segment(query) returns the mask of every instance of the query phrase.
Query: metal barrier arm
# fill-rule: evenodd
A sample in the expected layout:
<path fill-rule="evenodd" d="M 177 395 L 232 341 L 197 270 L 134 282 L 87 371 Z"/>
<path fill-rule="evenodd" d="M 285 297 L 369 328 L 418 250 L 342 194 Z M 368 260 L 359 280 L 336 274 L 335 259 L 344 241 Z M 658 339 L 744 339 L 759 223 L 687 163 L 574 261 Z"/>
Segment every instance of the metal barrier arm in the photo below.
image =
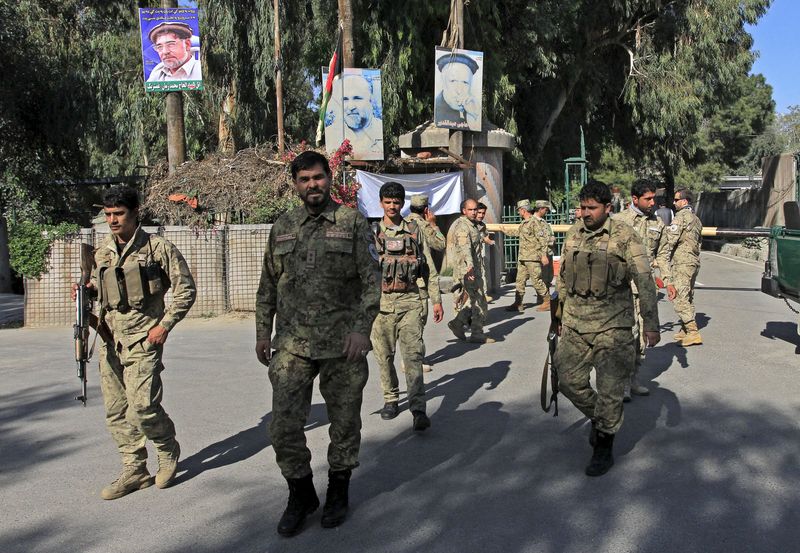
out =
<path fill-rule="evenodd" d="M 739 237 L 754 237 L 758 236 L 769 237 L 771 230 L 767 228 L 745 229 L 714 227 L 702 227 L 702 237 L 709 237 L 730 238 Z M 516 230 L 520 224 L 506 223 L 499 224 L 497 223 L 491 223 L 486 225 L 489 232 L 501 232 L 506 233 L 510 230 Z M 564 224 L 550 225 L 554 233 L 566 233 L 572 225 Z"/>

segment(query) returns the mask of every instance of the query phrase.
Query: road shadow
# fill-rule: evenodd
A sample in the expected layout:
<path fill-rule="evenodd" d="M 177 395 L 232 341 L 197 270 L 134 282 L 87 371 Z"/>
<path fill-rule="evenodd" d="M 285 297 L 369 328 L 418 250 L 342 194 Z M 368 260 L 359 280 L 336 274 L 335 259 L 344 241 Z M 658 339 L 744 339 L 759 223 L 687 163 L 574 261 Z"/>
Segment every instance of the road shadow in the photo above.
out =
<path fill-rule="evenodd" d="M 231 465 L 246 460 L 272 445 L 268 430 L 272 417 L 271 412 L 264 415 L 256 425 L 205 447 L 201 450 L 181 460 L 178 466 L 178 474 L 173 485 L 177 485 L 187 481 L 207 471 Z M 307 423 L 304 432 L 329 424 L 325 404 L 312 404 Z"/>
<path fill-rule="evenodd" d="M 800 335 L 798 335 L 798 327 L 797 323 L 778 321 L 768 321 L 765 328 L 761 333 L 761 336 L 774 340 L 777 339 L 782 340 L 792 345 L 796 346 L 795 354 L 800 354 Z"/>

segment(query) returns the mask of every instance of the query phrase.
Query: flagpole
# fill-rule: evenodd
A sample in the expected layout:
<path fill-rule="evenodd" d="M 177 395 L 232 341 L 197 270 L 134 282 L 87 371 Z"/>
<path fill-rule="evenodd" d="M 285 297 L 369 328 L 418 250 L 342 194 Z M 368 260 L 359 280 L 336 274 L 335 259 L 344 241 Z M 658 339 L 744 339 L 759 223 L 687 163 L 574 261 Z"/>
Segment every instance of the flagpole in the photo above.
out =
<path fill-rule="evenodd" d="M 274 47 L 275 69 L 276 102 L 277 114 L 278 149 L 280 156 L 283 156 L 285 147 L 284 142 L 284 124 L 283 101 L 282 78 L 282 64 L 280 34 L 280 0 L 274 0 Z"/>

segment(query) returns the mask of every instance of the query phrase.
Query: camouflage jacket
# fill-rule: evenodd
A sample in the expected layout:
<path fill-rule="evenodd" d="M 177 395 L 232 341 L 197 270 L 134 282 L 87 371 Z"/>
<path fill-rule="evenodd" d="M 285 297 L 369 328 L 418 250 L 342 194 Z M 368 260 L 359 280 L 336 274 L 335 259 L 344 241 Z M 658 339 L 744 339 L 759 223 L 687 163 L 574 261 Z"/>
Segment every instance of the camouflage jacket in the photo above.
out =
<path fill-rule="evenodd" d="M 651 267 L 659 269 L 662 280 L 668 281 L 670 276 L 669 251 L 664 222 L 654 213 L 649 216 L 644 215 L 641 211 L 631 205 L 628 209 L 612 216 L 616 220 L 623 221 L 634 229 L 642 240 L 650 260 Z"/>
<path fill-rule="evenodd" d="M 98 283 L 100 272 L 115 267 L 129 268 L 139 264 L 145 294 L 140 308 L 132 307 L 126 310 L 110 309 L 104 311 L 104 319 L 116 341 L 127 347 L 145 338 L 152 327 L 160 325 L 169 331 L 186 315 L 196 300 L 196 286 L 187 263 L 178 248 L 162 237 L 148 233 L 139 227 L 131 240 L 119 251 L 115 237 L 108 234 L 95 253 L 96 268 L 92 275 L 92 284 L 101 292 L 102 283 Z M 172 299 L 167 308 L 163 297 L 170 287 L 172 291 Z M 155 268 L 148 273 L 150 267 Z"/>
<path fill-rule="evenodd" d="M 405 220 L 417 223 L 425 237 L 427 243 L 430 248 L 436 251 L 444 251 L 446 246 L 446 240 L 440 229 L 436 226 L 427 221 L 424 217 L 416 213 L 411 213 Z"/>
<path fill-rule="evenodd" d="M 381 294 L 380 311 L 385 312 L 404 312 L 415 308 L 430 297 L 433 304 L 441 304 L 441 298 L 439 284 L 439 276 L 434 264 L 426 238 L 421 228 L 417 224 L 417 233 L 419 246 L 423 253 L 427 267 L 425 276 L 417 279 L 417 291 L 411 292 L 385 292 Z M 413 233 L 408 223 L 412 222 L 408 218 L 403 220 L 399 227 L 388 227 L 382 219 L 379 225 L 380 231 L 389 238 L 400 236 Z"/>
<path fill-rule="evenodd" d="M 513 229 L 506 233 L 510 236 L 519 236 L 519 241 L 518 260 L 540 262 L 543 255 L 548 255 L 550 251 L 551 235 L 551 231 L 548 224 L 535 216 L 533 215 L 522 222 L 517 229 Z"/>
<path fill-rule="evenodd" d="M 645 331 L 658 331 L 657 292 L 652 278 L 648 256 L 643 244 L 633 228 L 626 224 L 609 218 L 599 230 L 591 231 L 585 227 L 582 220 L 571 227 L 567 234 L 561 256 L 561 264 L 557 287 L 562 303 L 562 324 L 580 333 L 597 333 L 613 328 L 630 328 L 635 325 L 633 298 L 631 282 L 637 285 Z M 609 263 L 601 268 L 605 270 L 594 275 L 574 270 L 578 265 L 578 252 L 596 256 L 605 252 Z M 595 285 L 594 276 L 604 277 L 606 284 L 601 290 L 582 293 L 576 291 L 576 282 Z M 574 275 L 575 282 L 568 282 L 569 275 Z"/>
<path fill-rule="evenodd" d="M 673 269 L 678 266 L 696 267 L 700 265 L 700 253 L 702 224 L 698 217 L 694 214 L 692 208 L 687 206 L 676 213 L 671 224 L 665 228 L 668 253 L 671 260 Z M 670 282 L 667 278 L 664 282 Z"/>
<path fill-rule="evenodd" d="M 465 275 L 471 268 L 477 282 L 481 279 L 481 265 L 480 258 L 482 246 L 478 229 L 467 217 L 462 215 L 452 226 L 452 243 L 448 252 L 448 260 L 453 269 L 453 282 L 463 281 Z"/>
<path fill-rule="evenodd" d="M 380 303 L 377 262 L 370 252 L 373 238 L 367 222 L 358 211 L 330 201 L 319 216 L 310 215 L 304 205 L 284 214 L 273 225 L 265 252 L 260 283 L 256 297 L 256 340 L 268 339 L 272 333 L 274 316 L 275 336 L 272 348 L 312 359 L 341 358 L 346 335 L 354 331 L 368 337 Z"/>

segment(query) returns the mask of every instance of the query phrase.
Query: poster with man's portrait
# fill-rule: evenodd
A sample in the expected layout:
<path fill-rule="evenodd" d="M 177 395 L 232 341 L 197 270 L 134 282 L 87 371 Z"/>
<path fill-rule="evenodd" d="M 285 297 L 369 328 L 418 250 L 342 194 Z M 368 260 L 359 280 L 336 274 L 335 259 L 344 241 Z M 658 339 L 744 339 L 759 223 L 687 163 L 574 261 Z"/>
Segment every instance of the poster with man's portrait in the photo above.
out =
<path fill-rule="evenodd" d="M 381 83 L 381 71 L 376 69 L 345 68 L 339 78 L 334 81 L 331 95 L 325 115 L 325 138 L 326 150 L 331 153 L 336 151 L 345 139 L 349 140 L 353 149 L 352 160 L 384 160 Z M 328 75 L 328 67 L 322 67 L 322 83 L 326 82 Z"/>
<path fill-rule="evenodd" d="M 200 41 L 198 17 L 198 10 L 193 8 L 140 8 L 139 12 L 145 88 L 149 92 L 163 92 L 197 90 L 203 89 L 200 55 Z"/>
<path fill-rule="evenodd" d="M 483 56 L 482 52 L 437 47 L 435 53 L 435 89 L 434 120 L 436 127 L 461 130 L 480 131 L 482 119 L 482 96 Z"/>

